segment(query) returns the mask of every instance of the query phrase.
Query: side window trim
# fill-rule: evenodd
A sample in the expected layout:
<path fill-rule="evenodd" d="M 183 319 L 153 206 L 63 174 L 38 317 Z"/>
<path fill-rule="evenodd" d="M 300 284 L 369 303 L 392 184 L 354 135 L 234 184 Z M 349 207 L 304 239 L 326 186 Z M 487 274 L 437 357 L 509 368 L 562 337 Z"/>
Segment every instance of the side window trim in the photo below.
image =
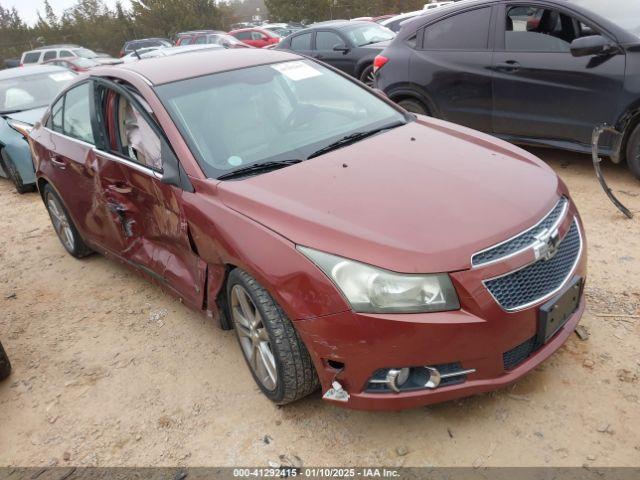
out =
<path fill-rule="evenodd" d="M 617 38 L 610 32 L 594 22 L 590 19 L 586 18 L 579 13 L 558 5 L 551 6 L 534 0 L 529 2 L 525 1 L 513 1 L 499 5 L 497 8 L 496 22 L 494 31 L 495 51 L 506 52 L 505 48 L 506 18 L 508 10 L 513 7 L 524 6 L 528 6 L 551 9 L 568 16 L 575 20 L 579 21 L 593 29 L 596 33 L 605 37 L 614 43 L 619 44 Z M 531 53 L 550 53 L 548 52 L 528 52 Z M 500 19 L 505 19 L 505 22 L 500 21 Z"/>
<path fill-rule="evenodd" d="M 149 125 L 157 136 L 168 145 L 170 144 L 162 129 L 143 106 L 127 88 L 111 81 L 100 78 L 96 78 L 95 83 L 105 90 L 110 90 L 127 100 L 138 112 L 141 116 Z M 158 174 L 162 174 L 164 169 L 157 169 L 150 166 L 134 160 L 126 156 L 121 152 L 112 152 L 108 141 L 103 144 L 107 146 L 105 147 L 96 149 L 100 152 L 135 164 L 147 170 Z M 116 136 L 119 147 L 121 144 L 120 133 L 116 133 Z M 102 119 L 102 123 L 106 126 L 106 119 Z M 117 116 L 117 110 L 114 109 L 113 115 Z M 100 118 L 104 114 L 101 109 Z"/>

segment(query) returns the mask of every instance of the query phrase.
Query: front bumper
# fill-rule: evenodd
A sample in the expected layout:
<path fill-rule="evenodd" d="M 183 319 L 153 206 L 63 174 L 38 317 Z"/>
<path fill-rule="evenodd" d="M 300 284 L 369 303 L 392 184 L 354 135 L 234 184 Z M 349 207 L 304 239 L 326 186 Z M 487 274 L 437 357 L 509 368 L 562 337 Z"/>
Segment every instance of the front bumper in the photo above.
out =
<path fill-rule="evenodd" d="M 324 392 L 330 389 L 333 381 L 337 380 L 349 394 L 349 401 L 334 403 L 349 408 L 367 410 L 396 410 L 427 405 L 494 390 L 514 382 L 536 367 L 560 347 L 575 329 L 585 309 L 584 293 L 577 309 L 547 343 L 530 352 L 514 365 L 507 365 L 504 355 L 531 340 L 538 332 L 539 307 L 548 301 L 547 297 L 528 308 L 508 312 L 499 305 L 484 285 L 483 280 L 517 269 L 531 262 L 531 252 L 523 252 L 502 262 L 451 274 L 462 305 L 459 311 L 427 314 L 379 315 L 344 312 L 319 318 L 296 321 L 295 325 L 313 358 Z M 453 385 L 396 393 L 367 391 L 372 374 L 381 369 L 443 365 L 458 364 L 462 370 L 475 369 L 473 373 L 468 374 L 464 382 Z M 586 279 L 586 244 L 583 239 L 582 248 L 572 275 Z M 565 233 L 575 218 L 584 240 L 584 235 L 576 211 L 572 208 L 561 228 Z"/>

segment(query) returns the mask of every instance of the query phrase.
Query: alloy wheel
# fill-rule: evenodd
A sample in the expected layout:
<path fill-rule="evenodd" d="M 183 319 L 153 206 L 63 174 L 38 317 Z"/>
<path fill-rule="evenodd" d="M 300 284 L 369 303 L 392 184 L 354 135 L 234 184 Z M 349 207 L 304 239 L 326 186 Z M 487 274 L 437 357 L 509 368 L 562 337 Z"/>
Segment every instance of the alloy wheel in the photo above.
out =
<path fill-rule="evenodd" d="M 267 390 L 275 390 L 277 385 L 277 371 L 275 358 L 271 346 L 269 335 L 264 325 L 260 312 L 246 290 L 240 285 L 234 285 L 231 291 L 231 311 L 237 333 L 243 353 L 255 376 Z"/>
<path fill-rule="evenodd" d="M 73 252 L 75 245 L 75 238 L 65 211 L 59 201 L 52 195 L 49 194 L 47 196 L 47 207 L 55 230 L 60 240 L 69 252 Z"/>
<path fill-rule="evenodd" d="M 364 83 L 368 86 L 372 88 L 374 88 L 375 80 L 375 76 L 374 71 L 371 67 L 367 73 L 367 74 L 364 79 Z"/>

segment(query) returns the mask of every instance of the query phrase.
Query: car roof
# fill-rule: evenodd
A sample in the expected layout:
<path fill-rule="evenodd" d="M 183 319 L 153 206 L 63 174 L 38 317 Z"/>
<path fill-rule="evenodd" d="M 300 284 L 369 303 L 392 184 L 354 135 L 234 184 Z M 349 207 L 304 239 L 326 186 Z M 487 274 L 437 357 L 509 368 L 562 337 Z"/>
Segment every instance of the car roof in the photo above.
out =
<path fill-rule="evenodd" d="M 47 45 L 32 49 L 35 50 L 58 49 L 65 48 L 81 48 L 81 46 L 80 45 L 72 44 L 54 44 L 50 45 Z"/>
<path fill-rule="evenodd" d="M 68 72 L 69 70 L 63 67 L 51 65 L 33 65 L 35 66 L 19 67 L 1 70 L 0 71 L 0 80 L 24 77 L 34 75 L 59 72 Z"/>
<path fill-rule="evenodd" d="M 303 57 L 289 52 L 278 50 L 250 49 L 225 49 L 221 48 L 190 52 L 178 55 L 156 58 L 149 58 L 141 61 L 100 68 L 93 71 L 97 75 L 111 76 L 115 70 L 121 69 L 134 72 L 146 78 L 151 84 L 158 85 L 196 77 L 255 66 L 303 59 Z"/>
<path fill-rule="evenodd" d="M 308 27 L 310 29 L 314 29 L 331 28 L 339 30 L 347 30 L 359 27 L 359 26 L 366 25 L 368 26 L 375 25 L 375 22 L 359 20 L 347 21 L 339 20 L 337 21 L 321 22 Z"/>

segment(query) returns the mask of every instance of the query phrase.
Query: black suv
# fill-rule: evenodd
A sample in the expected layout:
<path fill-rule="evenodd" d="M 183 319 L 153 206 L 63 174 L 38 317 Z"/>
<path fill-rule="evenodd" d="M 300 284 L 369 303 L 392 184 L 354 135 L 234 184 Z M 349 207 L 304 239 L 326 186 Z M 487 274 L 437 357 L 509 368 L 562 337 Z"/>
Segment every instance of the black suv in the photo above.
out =
<path fill-rule="evenodd" d="M 625 159 L 634 175 L 640 179 L 640 9 L 636 1 L 620 0 L 505 0 L 483 1 L 468 0 L 433 12 L 405 23 L 395 39 L 376 61 L 376 85 L 393 100 L 412 112 L 434 116 L 490 133 L 515 143 L 549 146 L 587 153 L 591 151 L 593 129 L 606 122 L 623 134 L 621 143 L 605 138 L 599 154 L 610 156 L 615 162 Z"/>
<path fill-rule="evenodd" d="M 395 35 L 392 31 L 374 22 L 356 21 L 336 21 L 332 22 L 323 22 L 292 34 L 281 41 L 277 49 L 289 50 L 318 59 L 360 80 L 370 86 L 373 86 L 373 59 L 386 47 Z"/>

